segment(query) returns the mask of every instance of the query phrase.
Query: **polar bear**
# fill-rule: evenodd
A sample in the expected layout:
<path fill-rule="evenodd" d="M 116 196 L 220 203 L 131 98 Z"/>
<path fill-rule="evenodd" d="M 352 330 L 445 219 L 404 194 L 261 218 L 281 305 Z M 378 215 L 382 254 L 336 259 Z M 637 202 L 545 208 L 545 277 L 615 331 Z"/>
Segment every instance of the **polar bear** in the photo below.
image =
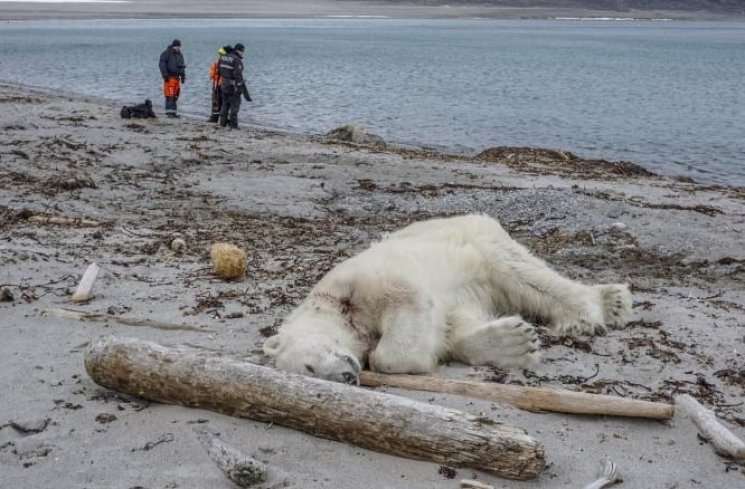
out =
<path fill-rule="evenodd" d="M 348 384 L 358 384 L 358 375 L 363 365 L 382 373 L 424 374 L 433 372 L 440 361 L 450 359 L 468 364 L 512 368 L 526 367 L 538 360 L 539 351 L 538 337 L 531 321 L 539 322 L 559 331 L 583 334 L 603 334 L 609 329 L 625 327 L 631 315 L 632 298 L 627 284 L 586 285 L 560 275 L 509 236 L 497 221 L 485 215 L 467 215 L 418 222 L 391 234 L 361 253 L 339 264 L 324 276 L 307 297 L 283 322 L 277 334 L 264 342 L 264 352 L 273 357 L 277 367 L 284 370 Z"/>

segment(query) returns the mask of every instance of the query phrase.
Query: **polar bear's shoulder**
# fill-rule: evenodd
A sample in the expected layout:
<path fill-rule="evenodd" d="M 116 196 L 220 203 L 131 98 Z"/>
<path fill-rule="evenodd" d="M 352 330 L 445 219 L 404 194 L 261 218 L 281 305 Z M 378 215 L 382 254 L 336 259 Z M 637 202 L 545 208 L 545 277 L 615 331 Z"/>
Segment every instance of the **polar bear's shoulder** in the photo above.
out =
<path fill-rule="evenodd" d="M 482 214 L 470 214 L 470 215 L 433 219 L 414 223 L 398 231 L 385 235 L 383 240 L 397 240 L 402 239 L 426 241 L 471 241 L 490 237 L 507 238 L 508 236 L 497 221 L 490 217 Z"/>

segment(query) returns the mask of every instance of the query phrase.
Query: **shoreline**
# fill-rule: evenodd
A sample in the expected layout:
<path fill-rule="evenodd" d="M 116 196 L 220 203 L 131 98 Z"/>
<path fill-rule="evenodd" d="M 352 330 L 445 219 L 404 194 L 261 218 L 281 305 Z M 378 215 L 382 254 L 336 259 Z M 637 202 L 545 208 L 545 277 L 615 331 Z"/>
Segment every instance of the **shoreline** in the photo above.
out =
<path fill-rule="evenodd" d="M 286 473 L 292 486 L 313 489 L 384 487 L 391 489 L 457 489 L 460 479 L 475 479 L 505 489 L 525 488 L 525 482 L 502 480 L 478 471 L 401 458 L 319 438 L 271 424 L 133 398 L 100 388 L 85 373 L 82 354 L 89 341 L 102 335 L 130 336 L 166 344 L 189 344 L 240 355 L 248 361 L 267 365 L 260 344 L 327 270 L 389 232 L 417 220 L 466 213 L 485 213 L 499 219 L 511 235 L 562 274 L 589 283 L 630 283 L 634 296 L 633 321 L 626 328 L 598 337 L 564 335 L 540 329 L 543 359 L 534 369 L 514 373 L 450 363 L 439 367 L 438 377 L 557 388 L 663 402 L 686 392 L 720 415 L 720 421 L 739 438 L 745 438 L 743 358 L 745 351 L 745 189 L 718 188 L 638 173 L 624 167 L 589 167 L 558 152 L 526 148 L 521 154 L 501 148 L 469 158 L 424 151 L 394 150 L 251 130 L 228 132 L 191 119 L 121 119 L 112 106 L 0 86 L 0 255 L 5 260 L 0 270 L 0 385 L 5 405 L 0 417 L 0 487 L 231 487 L 194 436 L 194 423 L 221 432 L 224 441 Z M 578 488 L 596 479 L 603 457 L 618 463 L 626 487 L 736 487 L 745 481 L 745 466 L 719 457 L 709 445 L 700 442 L 694 424 L 680 415 L 665 423 L 634 419 L 532 413 L 488 401 L 390 388 L 383 391 L 456 409 L 523 428 L 545 446 L 549 466 L 530 486 L 536 489 Z M 246 250 L 249 260 L 247 276 L 231 283 L 217 279 L 210 270 L 209 246 L 216 241 L 229 241 Z M 43 316 L 44 309 L 75 308 L 86 312 L 191 326 L 178 331 L 107 322 L 90 322 Z M 85 269 L 93 262 L 102 267 L 90 301 L 75 305 L 70 298 Z M 170 245 L 179 236 L 187 246 L 175 252 Z M 38 217 L 67 217 L 58 224 Z"/>
<path fill-rule="evenodd" d="M 481 154 L 496 150 L 503 152 L 510 150 L 518 155 L 527 154 L 542 154 L 547 161 L 554 160 L 564 162 L 570 161 L 575 170 L 585 166 L 580 172 L 584 171 L 589 175 L 597 175 L 614 166 L 624 167 L 627 174 L 637 174 L 690 183 L 703 187 L 713 189 L 731 190 L 736 192 L 745 191 L 745 186 L 700 181 L 691 177 L 670 175 L 653 172 L 641 164 L 630 161 L 585 157 L 579 156 L 566 149 L 530 146 L 526 147 L 503 146 L 499 147 L 485 147 L 472 152 L 462 151 L 453 151 L 448 148 L 420 142 L 402 142 L 394 140 L 386 142 L 386 151 L 433 156 L 448 159 L 478 160 Z M 12 83 L 0 80 L 0 88 L 12 89 L 55 97 L 62 97 L 119 109 L 123 101 L 71 92 Z M 317 141 L 326 139 L 327 133 L 321 132 L 304 132 L 285 130 L 283 128 L 243 122 L 240 130 L 259 132 L 267 135 L 282 136 L 302 141 Z M 212 124 L 204 121 L 201 115 L 182 111 L 181 117 L 195 123 L 213 126 Z M 597 165 L 595 169 L 589 168 L 585 165 Z M 376 135 L 364 134 L 368 136 L 377 137 Z M 162 113 L 157 117 L 163 117 Z"/>

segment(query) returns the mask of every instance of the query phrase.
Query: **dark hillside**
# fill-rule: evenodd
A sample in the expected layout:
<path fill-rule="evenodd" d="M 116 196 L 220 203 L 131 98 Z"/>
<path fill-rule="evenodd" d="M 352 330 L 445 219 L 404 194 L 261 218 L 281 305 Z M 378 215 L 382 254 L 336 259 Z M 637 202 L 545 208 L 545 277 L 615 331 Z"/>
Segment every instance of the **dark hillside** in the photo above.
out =
<path fill-rule="evenodd" d="M 415 5 L 474 5 L 500 7 L 529 8 L 562 8 L 617 11 L 644 10 L 666 10 L 699 11 L 724 14 L 731 13 L 742 14 L 745 10 L 745 0 L 378 0 L 387 3 L 395 3 Z"/>

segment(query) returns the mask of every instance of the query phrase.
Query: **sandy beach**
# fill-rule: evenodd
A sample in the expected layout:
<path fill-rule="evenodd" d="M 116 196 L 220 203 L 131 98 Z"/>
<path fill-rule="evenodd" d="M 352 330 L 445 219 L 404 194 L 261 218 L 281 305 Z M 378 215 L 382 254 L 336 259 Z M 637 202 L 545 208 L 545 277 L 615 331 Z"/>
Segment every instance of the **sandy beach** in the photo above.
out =
<path fill-rule="evenodd" d="M 404 18 L 427 19 L 478 18 L 513 19 L 584 18 L 615 18 L 701 20 L 735 20 L 743 17 L 701 11 L 663 10 L 630 10 L 618 11 L 564 8 L 533 8 L 499 7 L 484 5 L 432 5 L 403 2 L 398 4 L 370 1 L 318 0 L 309 1 L 289 0 L 274 1 L 262 0 L 223 0 L 206 2 L 194 0 L 156 0 L 90 1 L 81 2 L 66 1 L 54 2 L 40 2 L 6 1 L 0 2 L 0 20 L 83 19 L 120 19 L 143 18 L 177 19 L 184 18 L 200 19 L 215 18 L 360 18 Z"/>
<path fill-rule="evenodd" d="M 89 340 L 111 334 L 173 344 L 190 344 L 237 354 L 266 365 L 261 343 L 325 272 L 387 232 L 424 218 L 479 212 L 495 216 L 516 239 L 569 277 L 593 283 L 629 282 L 634 293 L 634 319 L 628 328 L 599 337 L 571 337 L 542 330 L 543 360 L 535 369 L 519 373 L 449 364 L 436 373 L 443 377 L 565 389 L 670 403 L 673 395 L 686 392 L 717 413 L 723 425 L 745 439 L 745 247 L 745 189 L 709 186 L 651 175 L 632 164 L 585 161 L 561 152 L 499 147 L 478 155 L 447 155 L 408 148 L 376 148 L 251 129 L 225 131 L 199 120 L 127 120 L 119 118 L 119 107 L 106 103 L 0 86 L 0 487 L 152 488 L 233 488 L 206 454 L 193 429 L 207 425 L 230 443 L 287 474 L 290 488 L 458 488 L 460 479 L 476 479 L 499 488 L 577 488 L 597 478 L 604 457 L 616 461 L 624 478 L 623 488 L 709 488 L 745 486 L 745 466 L 718 456 L 683 415 L 665 422 L 606 417 L 529 413 L 510 406 L 451 395 L 384 389 L 389 393 L 485 416 L 523 428 L 545 446 L 548 467 L 536 481 L 507 481 L 474 470 L 405 459 L 315 437 L 275 425 L 128 397 L 99 387 L 88 378 L 82 362 Z M 210 271 L 209 245 L 224 240 L 246 249 L 250 264 L 245 279 L 223 282 Z M 44 310 L 68 307 L 88 312 L 193 326 L 189 331 L 126 325 L 111 319 L 87 322 L 44 316 Z M 92 261 L 102 268 L 91 300 L 82 304 L 71 303 L 71 293 Z M 176 235 L 184 239 L 187 249 L 177 253 L 168 246 Z M 62 224 L 42 219 L 52 216 L 72 219 Z"/>

